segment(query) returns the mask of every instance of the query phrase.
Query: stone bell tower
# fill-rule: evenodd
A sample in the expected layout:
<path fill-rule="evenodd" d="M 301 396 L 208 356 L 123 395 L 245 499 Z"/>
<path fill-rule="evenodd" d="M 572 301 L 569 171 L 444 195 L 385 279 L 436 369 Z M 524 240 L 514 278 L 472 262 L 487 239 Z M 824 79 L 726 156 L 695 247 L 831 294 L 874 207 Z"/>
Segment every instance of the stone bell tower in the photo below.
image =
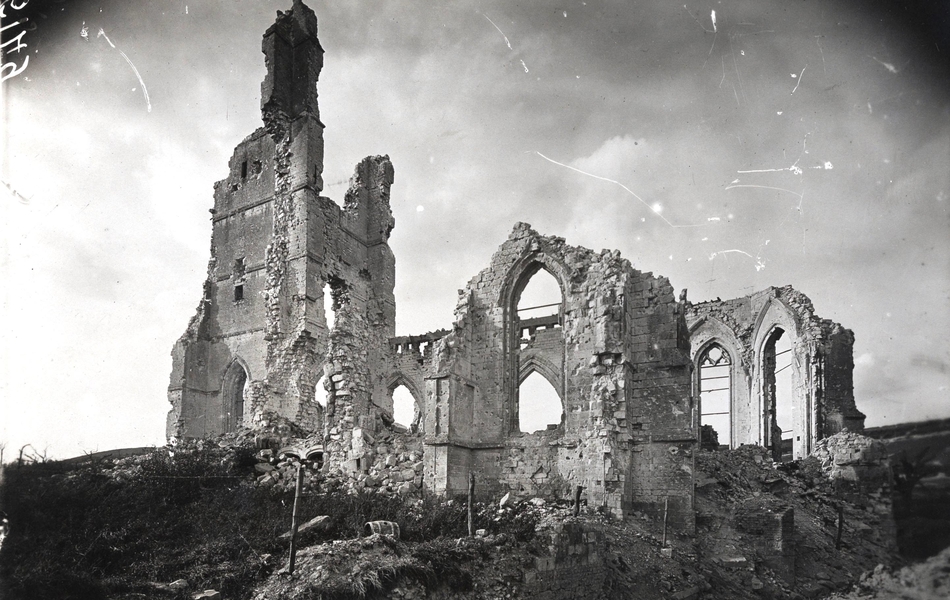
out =
<path fill-rule="evenodd" d="M 387 241 L 394 225 L 388 199 L 394 169 L 386 156 L 368 157 L 358 164 L 342 206 L 321 195 L 324 143 L 316 90 L 324 53 L 317 36 L 317 17 L 299 0 L 286 12 L 278 11 L 275 23 L 265 31 L 262 47 L 268 71 L 260 89 L 263 126 L 241 141 L 230 158 L 228 176 L 215 184 L 211 253 L 203 297 L 186 331 L 173 348 L 167 429 L 168 436 L 203 437 L 282 417 L 315 432 L 374 421 L 373 397 L 381 395 L 382 377 L 373 371 L 374 348 L 383 350 L 394 333 L 394 258 Z M 331 293 L 337 317 L 332 329 L 328 322 L 323 297 Z M 315 387 L 320 383 L 330 392 L 326 406 L 316 400 Z"/>

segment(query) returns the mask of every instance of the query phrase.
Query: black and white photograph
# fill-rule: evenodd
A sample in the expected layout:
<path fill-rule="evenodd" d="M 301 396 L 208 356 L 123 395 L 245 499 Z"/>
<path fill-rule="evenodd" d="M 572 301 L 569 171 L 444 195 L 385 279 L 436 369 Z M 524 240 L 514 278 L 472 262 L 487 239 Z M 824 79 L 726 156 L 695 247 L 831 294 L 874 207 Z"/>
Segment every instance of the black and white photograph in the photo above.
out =
<path fill-rule="evenodd" d="M 723 600 L 742 599 L 926 600 L 950 597 L 950 7 L 944 0 L 508 0 L 0 0 L 0 599 L 336 600 L 379 599 Z"/>

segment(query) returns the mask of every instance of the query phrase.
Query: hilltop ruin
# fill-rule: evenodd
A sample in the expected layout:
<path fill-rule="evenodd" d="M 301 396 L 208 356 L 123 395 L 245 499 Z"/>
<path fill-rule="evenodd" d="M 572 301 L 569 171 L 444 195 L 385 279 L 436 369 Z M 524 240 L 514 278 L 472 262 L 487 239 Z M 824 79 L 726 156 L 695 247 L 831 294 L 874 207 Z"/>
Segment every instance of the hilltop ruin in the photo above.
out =
<path fill-rule="evenodd" d="M 581 485 L 587 501 L 619 517 L 634 512 L 661 518 L 666 506 L 670 523 L 685 531 L 694 530 L 694 455 L 703 430 L 708 444 L 735 447 L 750 443 L 767 447 L 777 461 L 810 455 L 818 441 L 843 430 L 862 431 L 864 416 L 855 407 L 852 382 L 852 332 L 815 315 L 809 298 L 789 287 L 766 289 L 745 298 L 696 303 L 676 298 L 668 279 L 639 271 L 616 251 L 595 252 L 537 232 L 518 222 L 486 267 L 461 290 L 451 329 L 411 336 L 395 336 L 395 258 L 387 242 L 395 224 L 388 199 L 395 169 L 387 156 L 367 157 L 357 165 L 341 207 L 322 194 L 323 128 L 318 109 L 317 83 L 324 59 L 314 12 L 297 0 L 263 35 L 266 70 L 261 103 L 263 126 L 236 146 L 226 178 L 215 184 L 211 257 L 198 311 L 173 349 L 168 437 L 206 437 L 280 418 L 324 436 L 324 470 L 363 477 L 392 450 L 376 440 L 384 435 L 420 452 L 423 469 L 403 481 L 437 493 L 462 493 L 475 472 L 479 493 L 565 496 Z M 532 374 L 543 376 L 561 402 L 561 419 L 540 432 L 522 432 L 519 420 L 520 386 Z M 518 306 L 527 282 L 542 270 L 550 274 L 560 288 L 561 299 L 538 317 Z M 415 417 L 402 428 L 393 422 L 393 390 L 405 385 L 415 400 Z M 324 296 L 330 295 L 336 321 L 329 325 Z M 326 404 L 317 400 L 318 385 L 326 389 Z"/>

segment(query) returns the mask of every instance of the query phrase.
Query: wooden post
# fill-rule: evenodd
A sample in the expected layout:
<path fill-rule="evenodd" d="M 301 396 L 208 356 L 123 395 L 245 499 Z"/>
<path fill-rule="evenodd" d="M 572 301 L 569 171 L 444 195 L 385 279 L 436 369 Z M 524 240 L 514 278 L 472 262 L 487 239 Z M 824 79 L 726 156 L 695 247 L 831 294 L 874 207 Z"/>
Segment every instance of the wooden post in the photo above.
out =
<path fill-rule="evenodd" d="M 470 471 L 467 501 L 467 515 L 468 533 L 471 538 L 474 534 L 473 523 L 473 500 L 475 488 L 475 474 Z"/>
<path fill-rule="evenodd" d="M 835 543 L 835 548 L 840 549 L 842 540 L 843 526 L 844 515 L 843 506 L 840 504 L 838 504 L 837 509 L 837 529 Z"/>
<path fill-rule="evenodd" d="M 581 495 L 583 488 L 582 486 L 576 485 L 574 492 L 573 515 L 575 517 L 579 516 L 580 507 L 580 503 Z"/>
<path fill-rule="evenodd" d="M 288 569 L 288 573 L 292 576 L 295 566 L 296 544 L 296 539 L 298 531 L 298 509 L 302 492 L 303 476 L 303 462 L 301 461 L 298 465 L 295 490 L 295 495 L 292 513 L 290 556 Z"/>
<path fill-rule="evenodd" d="M 662 541 L 661 548 L 665 548 L 667 544 L 667 533 L 668 511 L 668 497 L 666 497 L 664 501 L 663 525 L 662 534 Z"/>

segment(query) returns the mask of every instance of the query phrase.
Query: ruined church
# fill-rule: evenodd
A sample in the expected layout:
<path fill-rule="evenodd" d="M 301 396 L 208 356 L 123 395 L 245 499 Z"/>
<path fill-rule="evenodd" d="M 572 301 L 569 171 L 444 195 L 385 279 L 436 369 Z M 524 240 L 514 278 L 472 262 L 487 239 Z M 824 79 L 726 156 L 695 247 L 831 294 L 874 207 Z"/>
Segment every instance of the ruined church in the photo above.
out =
<path fill-rule="evenodd" d="M 369 156 L 357 164 L 341 206 L 321 194 L 324 145 L 316 88 L 323 61 L 314 12 L 298 0 L 263 35 L 266 70 L 261 99 L 263 125 L 235 147 L 227 177 L 214 185 L 211 255 L 200 305 L 174 349 L 169 395 L 168 436 L 209 437 L 279 416 L 323 437 L 325 469 L 354 476 L 366 472 L 381 449 L 376 440 L 382 433 L 407 439 L 422 450 L 422 488 L 435 493 L 461 494 L 475 473 L 479 494 L 564 495 L 581 485 L 588 503 L 619 517 L 635 511 L 660 517 L 666 505 L 671 525 L 693 530 L 693 460 L 700 441 L 731 447 L 752 443 L 770 448 L 776 461 L 808 456 L 817 441 L 845 429 L 861 432 L 865 416 L 855 406 L 852 381 L 853 332 L 817 316 L 809 299 L 791 287 L 769 288 L 743 298 L 696 303 L 676 298 L 668 279 L 638 270 L 616 251 L 595 252 L 537 232 L 525 223 L 517 223 L 486 266 L 460 290 L 454 321 L 447 330 L 409 336 L 395 336 L 395 258 L 387 242 L 395 225 L 389 201 L 395 170 L 387 156 Z M 521 383 L 538 374 L 554 388 L 561 405 L 561 420 L 534 434 L 521 431 L 519 408 Z M 518 308 L 525 285 L 541 270 L 551 274 L 560 289 L 560 301 L 540 316 Z M 413 394 L 416 417 L 403 427 L 393 422 L 393 391 L 402 385 Z M 323 299 L 329 293 L 336 318 L 330 325 Z"/>

